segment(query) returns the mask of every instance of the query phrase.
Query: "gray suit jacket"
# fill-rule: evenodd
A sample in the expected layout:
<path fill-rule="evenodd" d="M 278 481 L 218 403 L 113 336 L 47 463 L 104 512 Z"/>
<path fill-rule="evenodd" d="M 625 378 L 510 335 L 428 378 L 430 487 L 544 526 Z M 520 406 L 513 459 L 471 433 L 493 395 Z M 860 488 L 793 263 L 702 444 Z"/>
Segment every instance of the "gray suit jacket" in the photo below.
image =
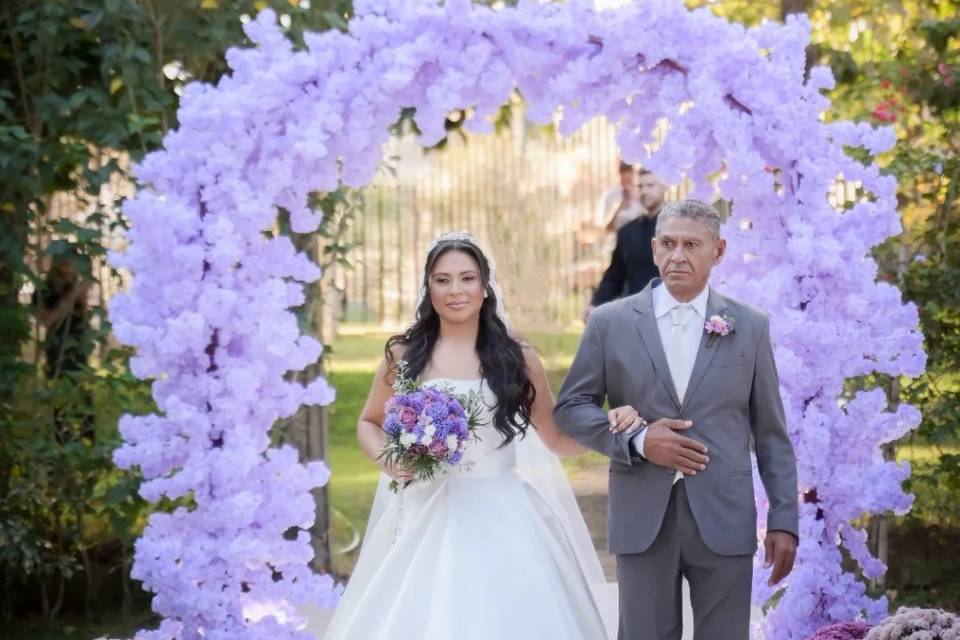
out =
<path fill-rule="evenodd" d="M 688 499 L 703 540 L 714 552 L 723 555 L 752 555 L 757 548 L 756 513 L 750 456 L 751 446 L 756 452 L 760 476 L 769 499 L 768 530 L 783 530 L 798 536 L 798 492 L 795 454 L 787 433 L 766 314 L 752 307 L 729 299 L 710 289 L 706 316 L 725 315 L 734 319 L 735 331 L 707 346 L 708 333 L 703 334 L 683 404 L 678 401 L 653 310 L 651 290 L 662 283 L 656 279 L 640 293 L 596 308 L 591 314 L 572 367 L 560 391 L 554 415 L 560 428 L 584 445 L 610 458 L 609 515 L 609 548 L 613 554 L 641 553 L 651 545 L 660 529 L 671 492 L 674 470 L 650 463 L 632 452 L 628 436 L 611 434 L 603 405 L 606 398 L 611 406 L 631 405 L 650 423 L 662 418 L 692 419 L 694 425 L 684 434 L 707 445 L 710 459 L 706 470 L 685 478 Z"/>

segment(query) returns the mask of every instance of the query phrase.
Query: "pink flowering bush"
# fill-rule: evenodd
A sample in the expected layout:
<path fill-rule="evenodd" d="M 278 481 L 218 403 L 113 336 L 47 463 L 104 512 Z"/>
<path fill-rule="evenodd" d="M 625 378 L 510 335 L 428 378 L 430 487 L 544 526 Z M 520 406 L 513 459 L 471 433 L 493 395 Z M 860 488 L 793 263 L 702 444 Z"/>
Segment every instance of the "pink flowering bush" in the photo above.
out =
<path fill-rule="evenodd" d="M 960 620 L 957 615 L 942 610 L 902 607 L 895 614 L 885 619 L 865 636 L 866 640 L 960 640 Z"/>
<path fill-rule="evenodd" d="M 136 375 L 151 379 L 160 415 L 124 417 L 117 465 L 140 468 L 145 479 L 141 492 L 148 500 L 191 498 L 191 506 L 153 515 L 137 547 L 133 575 L 155 594 L 153 608 L 165 618 L 159 631 L 140 633 L 138 639 L 269 639 L 303 637 L 294 602 L 334 603 L 332 582 L 309 572 L 310 547 L 305 530 L 315 517 L 309 491 L 328 479 L 323 464 L 300 465 L 293 449 L 269 447 L 270 426 L 305 403 L 329 403 L 334 394 L 322 379 L 304 388 L 283 377 L 319 358 L 321 345 L 301 334 L 289 309 L 303 301 L 302 284 L 319 277 L 318 269 L 285 238 L 271 233 L 280 208 L 298 233 L 316 230 L 320 215 L 307 204 L 311 192 L 366 185 L 378 169 L 391 126 L 404 108 L 413 108 L 422 143 L 431 146 L 444 137 L 446 114 L 466 107 L 468 131 L 490 132 L 494 113 L 519 89 L 531 121 L 557 125 L 567 135 L 598 114 L 616 124 L 621 154 L 627 162 L 640 162 L 669 183 L 689 176 L 700 198 L 713 196 L 712 175 L 734 210 L 725 230 L 730 249 L 715 282 L 722 291 L 768 310 L 788 422 L 798 456 L 802 514 L 797 566 L 756 634 L 777 640 L 799 640 L 831 621 L 883 618 L 888 603 L 870 598 L 859 575 L 843 570 L 841 544 L 869 579 L 886 569 L 868 552 L 865 532 L 854 524 L 866 513 L 907 512 L 912 499 L 900 488 L 910 469 L 884 458 L 879 447 L 916 427 L 920 416 L 911 406 L 890 406 L 883 391 L 875 388 L 839 401 L 845 379 L 872 373 L 915 376 L 925 367 L 916 311 L 894 287 L 877 281 L 871 248 L 900 231 L 895 178 L 845 153 L 846 146 L 880 154 L 894 143 L 892 129 L 823 119 L 833 81 L 829 69 L 817 67 L 803 80 L 810 26 L 802 16 L 747 29 L 700 10 L 689 12 L 680 0 L 637 1 L 615 11 L 596 11 L 591 0 L 556 3 L 523 2 L 514 8 L 495 9 L 461 0 L 356 0 L 349 30 L 304 35 L 305 49 L 295 50 L 269 11 L 245 25 L 254 47 L 228 52 L 231 73 L 214 86 L 191 83 L 184 91 L 175 131 L 135 169 L 143 189 L 124 208 L 132 224 L 130 249 L 111 260 L 134 274 L 131 291 L 113 300 L 111 315 L 118 339 L 138 349 L 131 365 Z M 836 177 L 858 182 L 864 195 L 839 210 L 827 201 Z M 773 595 L 758 561 L 753 600 L 762 605 Z M 660 121 L 669 120 L 665 144 L 648 154 Z"/>

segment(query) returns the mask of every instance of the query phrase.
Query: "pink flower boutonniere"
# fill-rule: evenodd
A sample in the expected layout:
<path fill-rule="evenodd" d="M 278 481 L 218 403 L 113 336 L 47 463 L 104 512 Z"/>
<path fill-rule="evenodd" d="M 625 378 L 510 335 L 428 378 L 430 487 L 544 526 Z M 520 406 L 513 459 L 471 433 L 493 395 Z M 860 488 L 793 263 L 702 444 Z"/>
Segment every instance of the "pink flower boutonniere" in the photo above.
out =
<path fill-rule="evenodd" d="M 719 338 L 727 336 L 735 331 L 735 327 L 733 317 L 714 315 L 709 318 L 705 324 L 705 330 L 709 336 L 707 344 L 708 347 L 712 346 Z"/>

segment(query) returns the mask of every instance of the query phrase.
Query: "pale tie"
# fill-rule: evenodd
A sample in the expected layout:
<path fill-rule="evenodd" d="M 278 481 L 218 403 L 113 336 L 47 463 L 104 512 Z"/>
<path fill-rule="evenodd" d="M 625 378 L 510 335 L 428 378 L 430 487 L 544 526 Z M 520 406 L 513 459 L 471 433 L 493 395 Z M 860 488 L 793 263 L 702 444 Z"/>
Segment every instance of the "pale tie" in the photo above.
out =
<path fill-rule="evenodd" d="M 686 337 L 686 326 L 694 310 L 690 304 L 679 304 L 670 311 L 671 323 L 672 323 L 667 356 L 669 368 L 680 403 L 683 403 L 689 381 L 690 373 L 689 360 L 690 356 L 688 341 Z"/>
<path fill-rule="evenodd" d="M 683 403 L 690 377 L 689 352 L 689 342 L 686 336 L 686 326 L 694 312 L 693 306 L 687 304 L 679 304 L 670 311 L 671 329 L 667 356 L 669 368 L 680 403 Z M 674 475 L 673 484 L 684 478 L 683 472 L 678 471 Z"/>

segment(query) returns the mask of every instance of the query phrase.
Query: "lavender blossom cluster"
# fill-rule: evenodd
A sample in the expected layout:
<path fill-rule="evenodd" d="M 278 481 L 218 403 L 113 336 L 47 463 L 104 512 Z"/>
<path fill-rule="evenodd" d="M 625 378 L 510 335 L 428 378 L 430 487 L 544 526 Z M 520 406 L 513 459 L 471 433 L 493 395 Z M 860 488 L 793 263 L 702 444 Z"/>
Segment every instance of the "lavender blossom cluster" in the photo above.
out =
<path fill-rule="evenodd" d="M 781 640 L 800 640 L 827 623 L 858 618 L 882 619 L 887 601 L 870 599 L 861 580 L 842 568 L 842 545 L 869 578 L 886 570 L 868 551 L 865 532 L 853 524 L 866 513 L 907 512 L 912 499 L 900 488 L 910 469 L 884 458 L 879 448 L 918 425 L 918 411 L 906 405 L 890 408 L 882 390 L 863 391 L 840 402 L 845 379 L 871 373 L 916 376 L 925 365 L 917 312 L 892 285 L 878 281 L 871 248 L 900 231 L 895 178 L 846 154 L 845 146 L 880 154 L 894 143 L 893 129 L 825 119 L 833 77 L 823 66 L 803 76 L 810 26 L 803 16 L 748 29 L 674 0 L 647 0 L 609 11 L 595 11 L 592 1 L 522 2 L 515 8 L 474 7 L 468 0 L 356 0 L 349 30 L 305 35 L 305 48 L 296 51 L 269 10 L 245 26 L 254 47 L 228 51 L 231 72 L 215 86 L 194 83 L 185 88 L 175 131 L 135 169 L 143 188 L 124 208 L 133 225 L 129 250 L 111 260 L 133 272 L 133 289 L 112 303 L 117 338 L 139 350 L 131 365 L 138 376 L 152 378 L 160 415 L 124 418 L 117 464 L 142 468 L 147 499 L 191 497 L 196 506 L 153 516 L 137 548 L 133 575 L 155 594 L 154 607 L 165 619 L 159 632 L 142 632 L 138 638 L 299 638 L 296 616 L 279 614 L 252 620 L 248 605 L 267 602 L 286 612 L 294 601 L 335 599 L 331 584 L 305 568 L 311 552 L 304 533 L 290 541 L 284 534 L 292 527 L 308 527 L 314 517 L 309 490 L 327 480 L 322 465 L 300 466 L 292 450 L 269 448 L 269 427 L 305 402 L 330 403 L 334 394 L 322 380 L 303 389 L 282 376 L 317 359 L 321 345 L 301 335 L 288 308 L 303 301 L 302 284 L 318 277 L 317 267 L 282 237 L 269 237 L 279 206 L 288 212 L 294 231 L 316 230 L 320 214 L 307 205 L 310 192 L 367 185 L 381 161 L 384 143 L 403 108 L 413 108 L 423 145 L 442 140 L 449 111 L 467 107 L 467 130 L 490 133 L 494 114 L 518 89 L 534 123 L 557 122 L 567 135 L 598 114 L 616 124 L 623 159 L 642 163 L 668 183 L 689 176 L 700 199 L 712 197 L 711 177 L 734 208 L 725 230 L 730 250 L 716 283 L 725 292 L 769 310 L 790 432 L 798 454 L 802 513 L 798 565 L 756 635 Z M 864 196 L 839 208 L 828 200 L 838 176 L 858 184 Z M 766 571 L 757 564 L 754 602 L 767 602 Z M 653 151 L 661 121 L 669 122 L 664 143 Z"/>

